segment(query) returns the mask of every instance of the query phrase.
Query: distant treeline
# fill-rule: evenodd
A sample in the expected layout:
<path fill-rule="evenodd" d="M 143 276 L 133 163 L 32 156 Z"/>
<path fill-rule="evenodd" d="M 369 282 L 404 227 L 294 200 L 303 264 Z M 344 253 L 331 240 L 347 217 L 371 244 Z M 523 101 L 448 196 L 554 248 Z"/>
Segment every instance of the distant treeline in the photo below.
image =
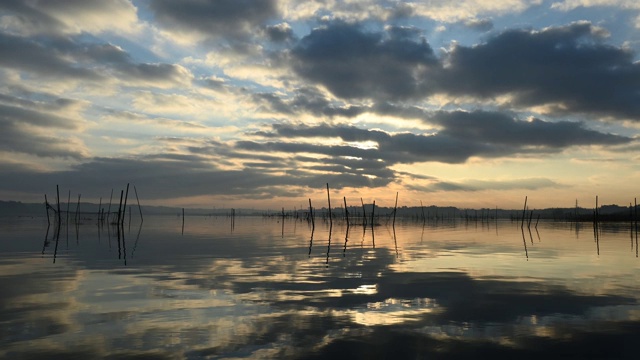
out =
<path fill-rule="evenodd" d="M 432 206 L 398 207 L 396 215 L 403 218 L 428 219 L 463 219 L 472 220 L 509 219 L 516 220 L 522 216 L 522 210 L 516 209 L 509 210 L 492 208 L 468 209 L 453 207 Z M 533 212 L 533 218 L 560 220 L 583 221 L 593 221 L 594 209 L 577 207 L 566 208 L 529 209 L 527 213 Z M 207 209 L 201 208 L 184 210 L 188 216 L 223 216 L 228 215 L 233 211 L 236 216 L 275 216 L 282 215 L 282 209 L 263 210 L 247 209 L 213 208 Z M 23 217 L 46 216 L 44 203 L 25 203 L 14 201 L 0 201 L 0 216 L 19 216 Z M 615 205 L 605 205 L 599 207 L 598 212 L 599 221 L 628 221 L 635 216 L 634 208 Z M 160 206 L 143 206 L 145 215 L 180 215 L 183 208 Z M 99 212 L 99 205 L 94 203 L 80 202 L 81 216 L 91 218 Z M 304 216 L 308 210 L 307 208 L 284 209 L 286 216 Z M 393 214 L 393 207 L 376 207 L 376 213 L 382 216 Z M 61 202 L 61 210 L 75 212 L 77 203 L 72 203 Z M 348 206 L 350 216 L 358 216 L 362 214 L 362 206 Z M 344 207 L 334 207 L 331 212 L 337 217 L 344 216 Z M 314 208 L 317 217 L 327 213 L 327 207 Z M 370 214 L 372 208 L 372 204 L 365 204 L 364 211 Z M 102 207 L 107 207 L 103 202 Z"/>

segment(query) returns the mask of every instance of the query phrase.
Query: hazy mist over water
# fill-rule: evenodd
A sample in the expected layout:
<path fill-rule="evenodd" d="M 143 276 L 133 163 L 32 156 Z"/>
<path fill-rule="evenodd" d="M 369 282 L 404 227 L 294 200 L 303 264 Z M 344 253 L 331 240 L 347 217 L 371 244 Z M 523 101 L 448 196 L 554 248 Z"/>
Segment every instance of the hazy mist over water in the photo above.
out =
<path fill-rule="evenodd" d="M 449 358 L 492 357 L 503 358 L 564 357 L 636 358 L 635 339 L 640 330 L 639 266 L 636 230 L 628 223 L 603 224 L 596 233 L 589 223 L 543 222 L 530 229 L 512 221 L 411 221 L 399 218 L 394 228 L 384 220 L 372 229 L 334 221 L 333 226 L 316 218 L 315 228 L 303 220 L 254 217 L 186 217 L 183 231 L 181 217 L 155 216 L 140 223 L 125 224 L 119 235 L 116 227 L 98 226 L 94 220 L 85 220 L 79 225 L 61 226 L 58 239 L 53 225 L 48 231 L 45 219 L 0 218 L 0 358 L 305 358 Z"/>

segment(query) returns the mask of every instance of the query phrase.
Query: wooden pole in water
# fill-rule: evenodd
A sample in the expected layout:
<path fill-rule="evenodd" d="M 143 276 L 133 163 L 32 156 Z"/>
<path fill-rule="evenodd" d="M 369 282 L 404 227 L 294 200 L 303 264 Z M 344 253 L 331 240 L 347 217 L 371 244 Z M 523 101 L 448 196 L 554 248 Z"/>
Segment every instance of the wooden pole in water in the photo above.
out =
<path fill-rule="evenodd" d="M 49 206 L 47 198 L 47 196 L 45 193 L 44 197 L 45 195 L 45 205 L 46 213 L 48 224 L 48 226 L 50 226 L 49 211 L 48 213 Z"/>
<path fill-rule="evenodd" d="M 363 227 L 366 227 L 367 222 L 365 206 L 362 198 L 361 197 L 361 201 L 363 212 Z"/>
<path fill-rule="evenodd" d="M 60 225 L 61 221 L 60 204 L 59 187 L 60 186 L 56 185 L 57 197 L 57 211 L 58 221 L 58 225 Z"/>
<path fill-rule="evenodd" d="M 374 199 L 372 206 L 371 223 L 371 227 L 373 231 L 374 224 L 374 220 L 375 206 L 375 201 Z"/>
<path fill-rule="evenodd" d="M 119 226 L 121 223 L 121 211 L 123 196 L 124 193 L 123 190 L 121 190 L 120 203 L 119 202 L 118 215 L 116 224 Z"/>
<path fill-rule="evenodd" d="M 127 183 L 126 192 L 124 202 L 123 212 L 122 217 L 122 224 L 124 224 L 124 219 L 126 211 L 127 202 L 128 196 L 129 187 L 129 183 Z"/>
<path fill-rule="evenodd" d="M 78 200 L 76 209 L 75 220 L 76 224 L 80 223 L 79 222 L 79 212 L 80 204 L 81 194 L 78 195 Z"/>
<path fill-rule="evenodd" d="M 184 208 L 182 208 L 182 235 L 184 232 L 185 216 Z"/>
<path fill-rule="evenodd" d="M 107 214 L 106 221 L 107 219 L 107 224 L 109 220 L 111 205 L 112 203 L 113 189 L 112 187 L 110 198 Z"/>
<path fill-rule="evenodd" d="M 329 185 L 328 183 L 326 184 L 327 190 L 328 202 L 329 210 L 329 214 L 330 224 L 332 224 L 332 218 L 331 205 L 330 198 Z"/>
<path fill-rule="evenodd" d="M 137 190 L 134 184 L 134 190 L 136 197 L 141 218 L 141 222 L 143 222 L 143 217 L 140 204 L 137 192 Z"/>
<path fill-rule="evenodd" d="M 347 205 L 346 201 L 346 197 L 343 197 L 344 201 L 345 212 L 345 216 L 347 224 L 347 226 L 348 228 L 350 224 L 349 223 L 349 217 Z"/>
<path fill-rule="evenodd" d="M 420 200 L 421 206 L 421 210 L 423 223 L 426 222 L 425 212 L 424 211 L 424 207 L 422 201 L 423 200 Z"/>
<path fill-rule="evenodd" d="M 315 223 L 314 219 L 313 210 L 311 202 L 311 200 L 309 197 L 309 214 L 311 221 L 312 225 L 312 229 L 315 229 Z"/>
<path fill-rule="evenodd" d="M 596 199 L 594 215 L 594 226 L 597 227 L 598 225 L 599 218 L 598 203 L 598 197 L 596 194 Z"/>
<path fill-rule="evenodd" d="M 396 198 L 394 207 L 393 218 L 392 226 L 395 227 L 396 214 L 397 210 L 398 193 L 397 191 L 396 196 Z"/>
<path fill-rule="evenodd" d="M 523 228 L 524 224 L 524 222 L 526 214 L 526 208 L 527 200 L 527 196 L 525 196 L 525 200 L 524 205 L 522 219 L 521 228 Z"/>
<path fill-rule="evenodd" d="M 101 205 L 102 197 L 100 197 L 98 211 L 97 210 L 98 221 L 100 221 Z"/>
<path fill-rule="evenodd" d="M 66 213 L 66 223 L 68 226 L 69 222 L 70 210 L 70 206 L 71 190 L 69 190 L 68 193 L 68 197 Z"/>

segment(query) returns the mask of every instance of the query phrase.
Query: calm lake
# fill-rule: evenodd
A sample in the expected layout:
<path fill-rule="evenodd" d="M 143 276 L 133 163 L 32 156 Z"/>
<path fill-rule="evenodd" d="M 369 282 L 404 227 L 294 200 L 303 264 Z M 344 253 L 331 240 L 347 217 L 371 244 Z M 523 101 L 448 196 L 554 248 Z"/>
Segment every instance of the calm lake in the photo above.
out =
<path fill-rule="evenodd" d="M 487 222 L 398 220 L 394 228 L 383 223 L 373 229 L 335 222 L 330 230 L 329 224 L 316 220 L 314 232 L 308 222 L 289 219 L 250 217 L 187 217 L 183 231 L 181 217 L 159 216 L 125 225 L 120 235 L 116 227 L 99 227 L 94 220 L 84 220 L 81 225 L 62 226 L 56 241 L 56 230 L 42 218 L 0 218 L 0 357 L 10 359 L 97 359 L 101 358 L 176 359 L 213 358 L 291 359 L 556 358 L 639 358 L 640 325 L 640 265 L 637 234 L 630 223 L 602 224 L 596 233 L 589 223 L 542 222 L 523 231 L 518 223 L 506 220 Z"/>

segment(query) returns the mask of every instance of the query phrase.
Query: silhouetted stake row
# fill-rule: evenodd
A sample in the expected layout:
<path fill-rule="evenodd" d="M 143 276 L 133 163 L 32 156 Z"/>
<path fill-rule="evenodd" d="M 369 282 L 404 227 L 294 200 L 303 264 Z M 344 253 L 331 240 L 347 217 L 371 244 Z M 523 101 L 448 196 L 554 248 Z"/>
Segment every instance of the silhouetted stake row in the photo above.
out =
<path fill-rule="evenodd" d="M 102 205 L 102 197 L 100 197 L 98 211 L 94 213 L 92 212 L 86 212 L 83 214 L 97 215 L 99 225 L 104 224 L 105 220 L 108 224 L 110 215 L 117 215 L 117 221 L 111 222 L 112 225 L 124 225 L 128 195 L 129 184 L 127 184 L 126 190 L 126 194 L 122 191 L 119 205 L 117 213 L 112 213 L 111 208 L 113 196 L 113 188 L 111 192 L 108 209 L 106 213 Z M 47 195 L 45 193 L 45 207 L 48 224 L 51 224 L 49 213 L 50 210 L 53 211 L 56 221 L 59 226 L 62 222 L 62 214 L 66 214 L 66 223 L 69 224 L 71 189 L 69 192 L 66 211 L 62 211 L 60 207 L 60 202 L 59 185 L 56 185 L 56 207 L 53 207 L 48 201 Z M 81 194 L 78 194 L 78 198 L 74 215 L 74 222 L 79 225 L 83 212 L 80 211 Z M 137 191 L 134 187 L 140 215 L 141 223 L 143 220 L 142 211 Z M 129 218 L 129 223 L 131 223 L 131 207 L 129 207 L 130 211 Z"/>

